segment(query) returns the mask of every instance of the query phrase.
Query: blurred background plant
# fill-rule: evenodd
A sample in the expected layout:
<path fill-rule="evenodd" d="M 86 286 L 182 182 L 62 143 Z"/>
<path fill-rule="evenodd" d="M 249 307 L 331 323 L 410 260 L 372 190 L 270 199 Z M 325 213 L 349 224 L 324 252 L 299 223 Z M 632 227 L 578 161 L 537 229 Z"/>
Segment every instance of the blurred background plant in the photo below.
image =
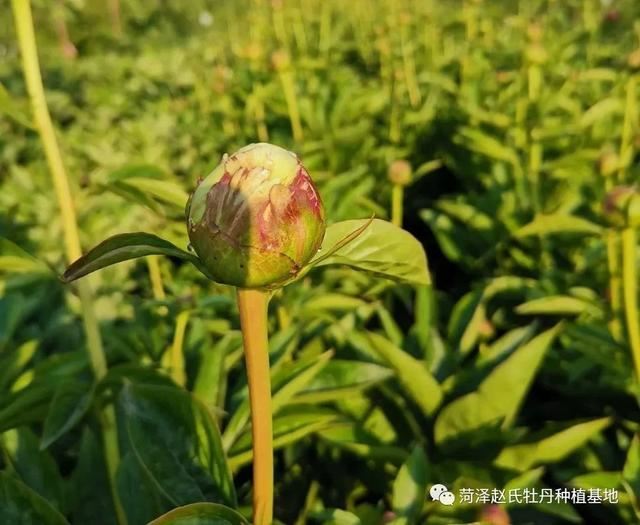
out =
<path fill-rule="evenodd" d="M 283 523 L 504 523 L 637 523 L 640 518 L 638 264 L 640 5 L 632 0 L 461 0 L 457 1 L 339 0 L 142 1 L 32 0 L 46 97 L 69 174 L 84 249 L 115 232 L 150 230 L 186 248 L 183 213 L 187 194 L 225 153 L 265 139 L 298 152 L 320 188 L 330 222 L 374 215 L 403 225 L 424 243 L 435 285 L 414 288 L 344 269 L 319 270 L 273 298 L 270 321 L 277 479 L 275 515 Z M 116 482 L 129 525 L 143 524 L 176 506 L 199 501 L 222 502 L 247 514 L 250 497 L 250 434 L 238 320 L 231 290 L 212 284 L 179 260 L 155 259 L 112 267 L 96 275 L 92 286 L 110 372 L 96 383 L 86 355 L 79 297 L 68 293 L 55 277 L 64 269 L 63 222 L 38 136 L 34 131 L 8 0 L 0 0 L 0 430 L 2 434 L 2 496 L 36 523 L 116 524 L 101 445 L 100 411 L 114 404 L 119 420 L 121 459 Z M 481 504 L 437 505 L 425 493 L 433 482 L 453 488 L 604 488 L 620 490 L 619 504 L 504 505 L 508 518 Z"/>

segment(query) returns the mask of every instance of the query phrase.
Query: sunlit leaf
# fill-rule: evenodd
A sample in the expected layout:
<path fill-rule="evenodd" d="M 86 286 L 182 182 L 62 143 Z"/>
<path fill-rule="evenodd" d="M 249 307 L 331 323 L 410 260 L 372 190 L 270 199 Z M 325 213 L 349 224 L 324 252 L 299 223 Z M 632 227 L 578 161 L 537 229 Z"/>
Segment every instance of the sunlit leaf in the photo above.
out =
<path fill-rule="evenodd" d="M 328 226 L 322 246 L 316 258 L 320 259 L 323 255 L 323 251 L 330 249 L 340 241 L 359 229 L 365 227 L 361 233 L 328 258 L 318 262 L 317 266 L 336 264 L 349 266 L 353 268 L 370 272 L 380 276 L 423 285 L 430 283 L 430 279 L 426 256 L 423 248 L 419 241 L 406 231 L 388 222 L 377 219 L 345 220 Z"/>
<path fill-rule="evenodd" d="M 184 506 L 175 509 L 152 521 L 147 525 L 249 525 L 249 522 L 241 515 L 231 508 L 219 504 L 209 503 L 196 503 Z"/>
<path fill-rule="evenodd" d="M 558 333 L 560 325 L 537 336 L 514 352 L 487 376 L 476 391 L 454 400 L 441 411 L 435 425 L 435 438 L 438 443 L 451 438 L 461 437 L 466 433 L 480 429 L 482 426 L 492 424 L 504 427 L 511 425 L 542 361 L 547 350 Z"/>
<path fill-rule="evenodd" d="M 116 235 L 102 242 L 68 267 L 63 276 L 64 282 L 70 282 L 108 266 L 132 259 L 152 255 L 164 255 L 179 258 L 190 262 L 199 267 L 201 266 L 197 258 L 191 254 L 178 248 L 171 243 L 152 234 L 137 232 Z"/>

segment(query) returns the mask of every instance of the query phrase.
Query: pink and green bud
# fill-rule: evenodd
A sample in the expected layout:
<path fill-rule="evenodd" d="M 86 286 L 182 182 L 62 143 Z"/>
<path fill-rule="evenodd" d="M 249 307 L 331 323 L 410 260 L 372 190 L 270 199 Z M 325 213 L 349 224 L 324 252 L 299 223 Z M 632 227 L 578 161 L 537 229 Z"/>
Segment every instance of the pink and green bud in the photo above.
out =
<path fill-rule="evenodd" d="M 619 186 L 612 189 L 606 196 L 603 203 L 603 211 L 606 218 L 611 225 L 619 227 L 628 227 L 637 228 L 640 224 L 640 194 L 634 186 Z"/>
<path fill-rule="evenodd" d="M 396 160 L 389 165 L 388 173 L 388 177 L 392 184 L 400 186 L 406 186 L 410 184 L 412 179 L 412 168 L 410 163 L 405 160 Z"/>
<path fill-rule="evenodd" d="M 305 168 L 295 154 L 271 144 L 261 143 L 247 146 L 231 155 L 226 155 L 212 173 L 199 183 L 186 207 L 188 231 L 192 247 L 213 278 L 218 282 L 244 288 L 277 288 L 296 276 L 320 248 L 325 232 L 324 208 L 318 192 Z"/>
<path fill-rule="evenodd" d="M 510 525 L 511 523 L 510 517 L 505 509 L 498 505 L 492 504 L 494 505 L 488 505 L 483 508 L 481 512 L 480 519 L 480 523 L 484 525 Z"/>

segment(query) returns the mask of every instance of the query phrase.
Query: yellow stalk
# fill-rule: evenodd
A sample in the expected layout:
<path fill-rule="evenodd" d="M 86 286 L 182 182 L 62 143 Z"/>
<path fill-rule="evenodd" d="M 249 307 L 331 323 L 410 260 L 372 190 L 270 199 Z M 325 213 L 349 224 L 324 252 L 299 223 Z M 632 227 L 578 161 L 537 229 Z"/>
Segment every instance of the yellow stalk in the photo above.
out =
<path fill-rule="evenodd" d="M 244 347 L 251 411 L 253 450 L 253 525 L 271 525 L 273 517 L 273 446 L 270 375 L 268 345 L 267 316 L 268 294 L 262 291 L 238 289 L 237 296 Z"/>
<path fill-rule="evenodd" d="M 176 384 L 184 387 L 186 383 L 185 365 L 183 349 L 184 345 L 184 339 L 188 322 L 190 317 L 190 311 L 183 311 L 177 316 L 173 342 L 169 350 L 169 361 L 168 365 L 170 370 L 170 375 Z"/>
<path fill-rule="evenodd" d="M 391 222 L 398 227 L 402 227 L 403 211 L 403 206 L 404 188 L 400 185 L 394 184 L 392 188 L 392 218 Z"/>
<path fill-rule="evenodd" d="M 623 328 L 622 323 L 623 311 L 621 289 L 622 291 L 622 282 L 620 265 L 619 240 L 617 230 L 611 229 L 606 234 L 609 281 L 609 289 L 612 318 L 609 325 L 613 338 L 620 343 L 623 336 Z"/>
<path fill-rule="evenodd" d="M 640 381 L 640 321 L 637 296 L 638 290 L 638 278 L 636 265 L 637 263 L 636 253 L 637 237 L 635 229 L 631 227 L 627 227 L 621 232 L 622 244 L 622 265 L 624 308 L 625 312 L 629 344 L 631 348 L 634 362 L 636 370 L 637 380 Z"/>
<path fill-rule="evenodd" d="M 37 51 L 31 8 L 29 0 L 11 0 L 18 41 L 22 59 L 22 65 L 35 123 L 42 143 L 62 218 L 65 252 L 69 262 L 78 259 L 82 254 L 72 194 L 45 97 Z M 95 378 L 99 381 L 106 373 L 107 369 L 98 322 L 95 313 L 92 293 L 88 280 L 78 282 L 77 287 L 80 299 L 89 357 Z M 105 456 L 117 518 L 120 525 L 126 525 L 126 518 L 117 494 L 115 479 L 119 458 L 115 413 L 112 406 L 105 408 L 101 416 Z"/>

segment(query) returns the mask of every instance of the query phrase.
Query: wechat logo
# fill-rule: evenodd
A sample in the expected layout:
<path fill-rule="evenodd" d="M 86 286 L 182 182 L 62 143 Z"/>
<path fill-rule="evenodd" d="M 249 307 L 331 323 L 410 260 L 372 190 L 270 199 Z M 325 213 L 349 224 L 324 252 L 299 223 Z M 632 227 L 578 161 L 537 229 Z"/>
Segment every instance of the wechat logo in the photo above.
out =
<path fill-rule="evenodd" d="M 449 492 L 446 486 L 442 484 L 436 484 L 431 487 L 430 491 L 430 495 L 433 501 L 438 501 L 442 504 L 446 506 L 452 506 L 455 500 L 455 495 L 451 492 Z"/>

